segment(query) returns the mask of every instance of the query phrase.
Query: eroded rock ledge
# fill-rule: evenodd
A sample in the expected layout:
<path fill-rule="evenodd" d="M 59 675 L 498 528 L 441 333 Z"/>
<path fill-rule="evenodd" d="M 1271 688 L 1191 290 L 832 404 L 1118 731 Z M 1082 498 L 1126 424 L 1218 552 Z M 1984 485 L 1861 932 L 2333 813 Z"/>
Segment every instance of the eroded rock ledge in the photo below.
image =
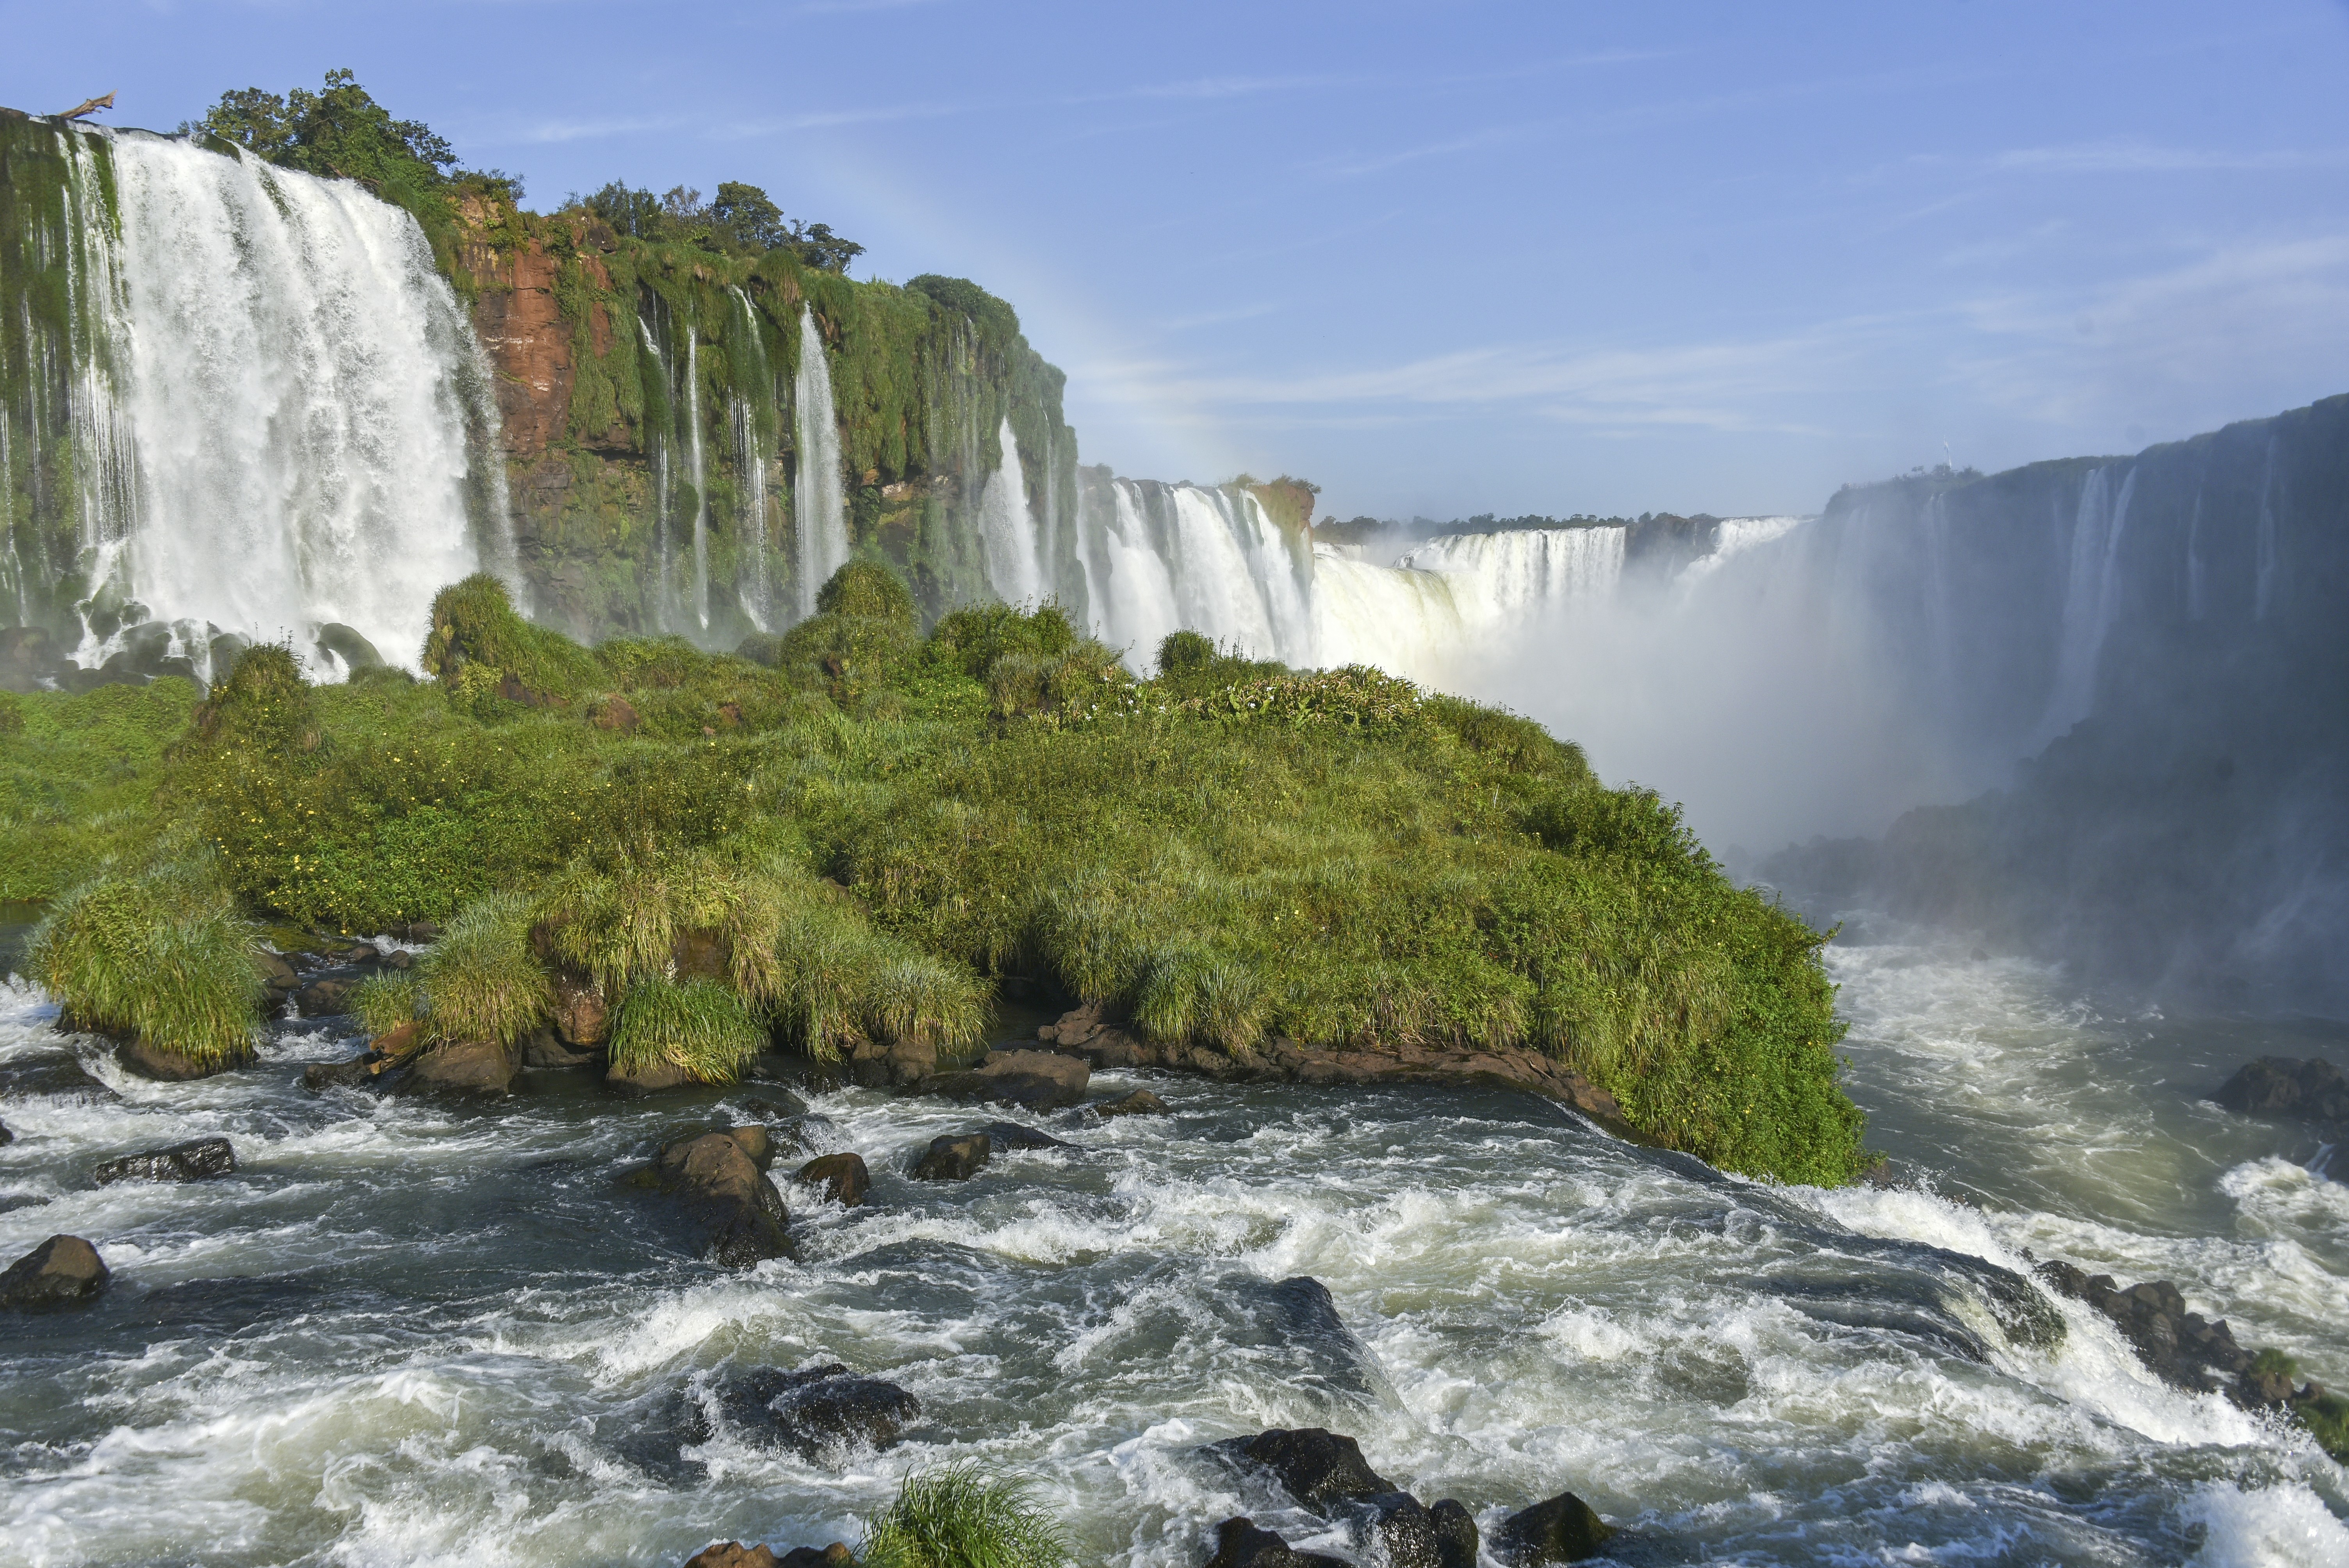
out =
<path fill-rule="evenodd" d="M 1618 1132 L 1630 1132 L 1616 1099 L 1581 1075 L 1537 1051 L 1521 1048 L 1399 1045 L 1372 1050 L 1313 1045 L 1277 1037 L 1257 1048 L 1224 1049 L 1210 1045 L 1162 1044 L 1144 1038 L 1099 1004 L 1088 1004 L 1040 1028 L 1035 1043 L 1017 1046 L 1081 1057 L 1096 1068 L 1154 1068 L 1196 1073 L 1232 1081 L 1284 1081 L 1318 1085 L 1412 1083 L 1485 1086 L 1528 1091 L 1558 1100 Z"/>

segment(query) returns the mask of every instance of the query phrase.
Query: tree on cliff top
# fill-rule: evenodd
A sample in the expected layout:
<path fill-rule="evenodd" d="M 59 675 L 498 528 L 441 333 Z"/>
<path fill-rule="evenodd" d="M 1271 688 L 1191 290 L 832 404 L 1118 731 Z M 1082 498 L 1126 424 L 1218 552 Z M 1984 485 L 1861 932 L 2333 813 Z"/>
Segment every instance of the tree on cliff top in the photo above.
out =
<path fill-rule="evenodd" d="M 757 254 L 778 250 L 790 251 L 807 265 L 842 274 L 864 247 L 833 232 L 827 224 L 790 221 L 762 188 L 741 182 L 720 182 L 714 199 L 705 202 L 699 190 L 678 185 L 657 198 L 650 191 L 614 181 L 589 196 L 572 195 L 564 205 L 587 210 L 622 233 L 647 241 L 695 243 L 714 251 Z"/>
<path fill-rule="evenodd" d="M 451 143 L 420 121 L 396 119 L 357 82 L 352 70 L 327 71 L 321 92 L 296 88 L 283 97 L 254 87 L 225 92 L 198 126 L 182 125 L 182 131 L 201 129 L 234 143 L 274 164 L 322 176 L 353 179 L 400 204 L 439 191 L 452 181 L 492 185 L 511 201 L 521 197 L 520 181 L 499 171 L 460 171 Z"/>

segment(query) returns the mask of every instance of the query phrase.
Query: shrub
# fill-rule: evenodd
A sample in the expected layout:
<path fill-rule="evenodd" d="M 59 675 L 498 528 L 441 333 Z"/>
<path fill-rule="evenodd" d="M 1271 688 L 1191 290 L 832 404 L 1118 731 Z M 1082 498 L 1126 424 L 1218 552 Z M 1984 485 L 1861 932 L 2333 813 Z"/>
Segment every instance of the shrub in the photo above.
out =
<path fill-rule="evenodd" d="M 530 903 L 520 894 L 498 893 L 476 901 L 459 913 L 419 965 L 433 1033 L 440 1037 L 512 1045 L 549 1017 L 553 1004 L 552 985 L 530 944 Z"/>
<path fill-rule="evenodd" d="M 263 643 L 243 649 L 223 682 L 215 686 L 194 716 L 193 737 L 197 742 L 260 755 L 281 757 L 316 750 L 322 738 L 315 705 L 298 657 L 285 645 Z"/>
<path fill-rule="evenodd" d="M 252 930 L 238 915 L 210 857 L 197 854 L 138 871 L 105 871 L 60 899 L 36 929 L 26 954 L 27 975 L 57 998 L 66 1015 L 85 1026 L 135 1037 L 151 1046 L 209 1066 L 248 1057 L 260 1022 L 261 985 Z"/>
<path fill-rule="evenodd" d="M 912 594 L 902 578 L 887 565 L 870 560 L 854 560 L 841 566 L 818 591 L 815 606 L 819 614 L 882 620 L 911 627 L 917 623 L 917 612 Z"/>
<path fill-rule="evenodd" d="M 559 633 L 528 624 L 514 609 L 504 583 L 484 572 L 440 591 L 431 606 L 430 625 L 420 657 L 424 670 L 479 711 L 482 703 L 497 698 L 528 707 L 563 706 L 602 685 L 602 669 L 586 650 Z"/>
<path fill-rule="evenodd" d="M 1029 1484 L 972 1464 L 957 1464 L 908 1475 L 892 1503 L 867 1522 L 860 1559 L 865 1568 L 1057 1568 L 1069 1559 L 1069 1545 L 1060 1522 L 1032 1499 Z"/>
<path fill-rule="evenodd" d="M 722 984 L 698 978 L 679 983 L 650 978 L 630 986 L 613 1026 L 609 1057 L 616 1070 L 639 1074 L 664 1062 L 682 1068 L 690 1078 L 706 1083 L 731 1083 L 766 1045 L 766 1034 L 741 998 Z"/>

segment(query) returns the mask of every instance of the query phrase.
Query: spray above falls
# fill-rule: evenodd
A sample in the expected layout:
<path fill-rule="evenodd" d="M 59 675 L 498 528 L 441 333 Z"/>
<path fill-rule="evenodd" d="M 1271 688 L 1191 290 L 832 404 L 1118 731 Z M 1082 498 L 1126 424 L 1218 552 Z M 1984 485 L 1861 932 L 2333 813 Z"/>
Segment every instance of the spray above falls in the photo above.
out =
<path fill-rule="evenodd" d="M 348 182 L 322 180 L 149 133 L 49 129 L 53 183 L 19 176 L 8 189 L 18 261 L 8 278 L 13 330 L 0 343 L 0 386 L 5 386 L 11 587 L 18 618 L 78 637 L 80 662 L 95 665 L 135 625 L 168 627 L 173 650 L 204 671 L 213 634 L 292 639 L 305 653 L 323 624 L 343 624 L 394 659 L 410 655 L 437 589 L 486 565 L 519 587 L 487 361 L 414 219 Z M 44 289 L 65 305 L 44 315 L 31 302 Z"/>

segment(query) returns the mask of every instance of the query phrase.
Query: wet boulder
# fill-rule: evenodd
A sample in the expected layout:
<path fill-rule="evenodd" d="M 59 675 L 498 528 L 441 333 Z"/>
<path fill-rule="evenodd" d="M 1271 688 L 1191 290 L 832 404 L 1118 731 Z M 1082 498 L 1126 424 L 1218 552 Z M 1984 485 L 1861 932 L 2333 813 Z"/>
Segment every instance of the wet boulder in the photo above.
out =
<path fill-rule="evenodd" d="M 718 1398 L 728 1420 L 753 1441 L 770 1442 L 791 1449 L 803 1459 L 840 1460 L 892 1448 L 922 1413 L 916 1397 L 890 1381 L 854 1373 L 836 1363 L 792 1372 L 764 1368 L 732 1379 L 722 1386 Z"/>
<path fill-rule="evenodd" d="M 232 1146 L 227 1138 L 215 1137 L 192 1140 L 156 1150 L 102 1161 L 93 1171 L 94 1181 L 102 1185 L 123 1181 L 190 1181 L 233 1173 L 237 1168 Z"/>
<path fill-rule="evenodd" d="M 1146 1088 L 1138 1088 L 1121 1098 L 1091 1107 L 1095 1114 L 1104 1118 L 1137 1115 L 1168 1115 L 1168 1108 L 1162 1099 Z"/>
<path fill-rule="evenodd" d="M 412 1059 L 402 1085 L 403 1092 L 466 1097 L 497 1097 L 508 1093 L 520 1067 L 517 1053 L 500 1044 L 484 1041 L 445 1041 L 426 1047 Z"/>
<path fill-rule="evenodd" d="M 353 974 L 329 974 L 319 975 L 302 985 L 294 994 L 295 1004 L 302 1016 L 308 1018 L 340 1016 L 347 1013 L 353 995 L 360 982 L 360 976 Z"/>
<path fill-rule="evenodd" d="M 962 1100 L 1008 1104 L 1039 1113 L 1081 1104 L 1091 1076 L 1091 1067 L 1081 1057 L 1035 1050 L 992 1051 L 975 1067 L 926 1078 L 921 1086 L 924 1091 Z"/>
<path fill-rule="evenodd" d="M 632 1099 L 688 1086 L 698 1082 L 683 1067 L 663 1058 L 634 1069 L 625 1068 L 615 1063 L 605 1072 L 604 1081 L 607 1088 Z"/>
<path fill-rule="evenodd" d="M 385 667 L 386 661 L 371 642 L 355 628 L 342 623 L 327 623 L 319 628 L 315 640 L 317 651 L 339 662 L 348 675 L 363 670 Z"/>
<path fill-rule="evenodd" d="M 822 1156 L 802 1165 L 794 1175 L 795 1181 L 822 1190 L 828 1198 L 845 1206 L 857 1206 L 870 1186 L 869 1171 L 862 1157 L 853 1151 Z"/>
<path fill-rule="evenodd" d="M 15 1134 L 5 1126 L 5 1122 L 0 1122 L 0 1147 L 5 1147 L 15 1142 Z"/>
<path fill-rule="evenodd" d="M 365 1086 L 374 1080 L 370 1057 L 363 1054 L 336 1062 L 314 1062 L 304 1065 L 302 1086 L 310 1092 L 320 1092 L 331 1088 L 353 1088 Z"/>
<path fill-rule="evenodd" d="M 1267 1474 L 1300 1504 L 1325 1514 L 1345 1503 L 1373 1503 L 1404 1496 L 1397 1487 L 1369 1467 L 1355 1439 L 1321 1429 L 1276 1429 L 1210 1444 L 1208 1450 L 1237 1469 Z"/>
<path fill-rule="evenodd" d="M 20 1052 L 0 1065 L 0 1099 L 40 1099 L 71 1102 L 99 1103 L 118 1100 L 119 1097 L 112 1088 L 88 1071 L 76 1053 L 59 1047 Z"/>
<path fill-rule="evenodd" d="M 934 1139 L 910 1172 L 915 1179 L 928 1181 L 956 1181 L 968 1179 L 989 1161 L 993 1149 L 988 1135 L 982 1132 L 958 1137 L 945 1135 Z"/>
<path fill-rule="evenodd" d="M 1493 1556 L 1515 1568 L 1541 1568 L 1580 1561 L 1599 1554 L 1617 1532 L 1574 1493 L 1565 1492 L 1510 1516 L 1495 1530 L 1490 1544 Z"/>
<path fill-rule="evenodd" d="M 988 1122 L 980 1130 L 988 1139 L 993 1149 L 1009 1150 L 1069 1150 L 1078 1147 L 1035 1129 L 1007 1121 Z"/>
<path fill-rule="evenodd" d="M 2349 1121 L 2349 1080 L 2334 1064 L 2321 1058 L 2300 1059 L 2271 1057 L 2257 1059 L 2240 1069 L 2211 1096 L 2222 1107 L 2243 1113 L 2313 1119 Z"/>
<path fill-rule="evenodd" d="M 134 1075 L 152 1080 L 171 1082 L 187 1081 L 216 1075 L 243 1065 L 252 1058 L 227 1057 L 206 1060 L 187 1057 L 138 1037 L 118 1043 L 114 1055 L 119 1064 Z"/>
<path fill-rule="evenodd" d="M 1223 1521 L 1217 1527 L 1216 1549 L 1206 1568 L 1350 1568 L 1343 1559 L 1322 1553 L 1296 1552 L 1276 1532 L 1257 1527 L 1250 1518 L 1242 1515 Z"/>
<path fill-rule="evenodd" d="M 727 1132 L 707 1132 L 665 1143 L 644 1176 L 647 1183 L 680 1205 L 701 1234 L 707 1253 L 722 1265 L 745 1268 L 767 1258 L 791 1255 L 786 1228 L 787 1214 L 781 1195 L 742 1145 Z"/>
<path fill-rule="evenodd" d="M 254 954 L 254 965 L 257 975 L 271 992 L 274 999 L 280 1000 L 300 987 L 300 975 L 293 965 L 282 954 L 263 950 Z"/>
<path fill-rule="evenodd" d="M 2252 1366 L 2252 1357 L 2238 1344 L 2225 1320 L 2211 1321 L 2189 1311 L 2181 1293 L 2172 1281 L 2149 1281 L 2121 1288 L 2110 1275 L 2092 1275 L 2059 1259 L 2038 1264 L 2038 1277 L 2061 1292 L 2082 1301 L 2107 1316 L 2152 1372 L 2174 1385 L 2198 1393 L 2221 1387 Z"/>
<path fill-rule="evenodd" d="M 1433 1533 L 1440 1568 L 1476 1568 L 1480 1532 L 1473 1516 L 1464 1504 L 1454 1499 L 1443 1499 L 1428 1509 L 1429 1523 Z"/>
<path fill-rule="evenodd" d="M 107 1286 L 110 1274 L 93 1245 L 83 1238 L 61 1234 L 53 1236 L 0 1273 L 0 1310 L 42 1311 L 81 1306 L 95 1301 Z"/>
<path fill-rule="evenodd" d="M 601 1047 L 577 1047 L 567 1043 L 553 1027 L 540 1027 L 525 1037 L 521 1047 L 521 1066 L 527 1070 L 550 1071 L 571 1070 L 599 1066 L 605 1058 Z"/>

